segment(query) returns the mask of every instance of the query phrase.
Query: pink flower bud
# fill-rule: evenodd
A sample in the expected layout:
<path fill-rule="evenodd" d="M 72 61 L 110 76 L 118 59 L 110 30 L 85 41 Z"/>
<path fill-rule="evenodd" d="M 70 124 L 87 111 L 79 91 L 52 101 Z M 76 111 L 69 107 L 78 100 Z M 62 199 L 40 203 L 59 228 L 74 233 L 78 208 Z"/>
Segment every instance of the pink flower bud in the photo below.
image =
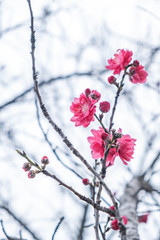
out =
<path fill-rule="evenodd" d="M 29 162 L 25 162 L 23 165 L 22 169 L 27 172 L 28 171 L 31 169 L 31 164 Z"/>
<path fill-rule="evenodd" d="M 94 90 L 93 89 L 90 95 L 92 99 L 96 100 L 96 102 L 98 102 L 101 96 L 101 95 L 98 91 Z"/>
<path fill-rule="evenodd" d="M 111 228 L 114 230 L 119 230 L 118 221 L 119 220 L 115 219 L 111 222 Z M 126 225 L 128 221 L 128 219 L 124 216 L 122 216 L 123 221 L 124 225 Z"/>
<path fill-rule="evenodd" d="M 42 160 L 41 158 L 41 163 L 47 165 L 45 164 L 49 164 L 49 160 L 47 156 L 43 156 Z"/>
<path fill-rule="evenodd" d="M 108 208 L 114 211 L 115 211 L 115 209 L 114 205 L 113 205 Z M 111 213 L 110 216 L 113 216 Z"/>
<path fill-rule="evenodd" d="M 108 81 L 110 84 L 114 84 L 116 82 L 116 78 L 114 76 L 110 76 L 109 78 L 108 76 Z"/>
<path fill-rule="evenodd" d="M 89 184 L 89 180 L 87 178 L 83 178 L 82 182 L 83 182 L 84 185 L 88 185 Z"/>
<path fill-rule="evenodd" d="M 111 228 L 114 230 L 119 230 L 118 221 L 119 220 L 115 219 L 111 222 Z"/>
<path fill-rule="evenodd" d="M 99 107 L 101 112 L 106 113 L 110 110 L 110 103 L 106 101 L 102 101 L 104 102 L 100 102 L 100 107 Z"/>
<path fill-rule="evenodd" d="M 139 65 L 139 61 L 138 60 L 134 60 L 133 65 L 135 66 L 133 67 L 138 67 Z"/>
<path fill-rule="evenodd" d="M 30 170 L 28 173 L 28 178 L 33 178 L 37 175 L 36 174 L 34 170 Z"/>
<path fill-rule="evenodd" d="M 85 95 L 87 96 L 90 95 L 91 91 L 88 87 L 85 91 Z"/>
<path fill-rule="evenodd" d="M 141 223 L 147 223 L 148 219 L 148 217 L 149 213 L 139 216 L 138 217 L 138 222 Z"/>
<path fill-rule="evenodd" d="M 102 133 L 101 136 L 102 140 L 105 141 L 107 139 L 108 135 L 107 133 Z"/>

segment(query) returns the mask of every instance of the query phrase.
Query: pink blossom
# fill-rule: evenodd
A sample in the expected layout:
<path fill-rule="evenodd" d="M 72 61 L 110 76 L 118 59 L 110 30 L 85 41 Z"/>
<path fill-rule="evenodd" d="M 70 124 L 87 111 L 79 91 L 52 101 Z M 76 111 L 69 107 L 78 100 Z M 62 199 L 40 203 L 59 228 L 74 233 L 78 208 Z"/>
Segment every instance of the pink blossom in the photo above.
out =
<path fill-rule="evenodd" d="M 116 74 L 120 74 L 121 71 L 126 69 L 124 68 L 131 62 L 133 53 L 132 52 L 132 51 L 121 49 L 123 50 L 119 50 L 117 51 L 119 52 L 114 54 L 114 58 L 109 59 L 108 61 L 109 65 L 104 67 L 109 70 L 113 70 L 114 72 L 113 71 L 114 76 Z"/>
<path fill-rule="evenodd" d="M 102 137 L 105 132 L 103 128 L 101 127 L 100 126 L 99 130 L 96 130 L 92 129 L 91 131 L 93 135 L 93 136 L 87 138 L 89 143 L 91 144 L 90 147 L 92 151 L 91 152 L 93 159 L 103 158 L 104 157 L 105 143 L 103 139 L 102 138 Z M 106 135 L 107 136 L 108 136 L 107 132 Z"/>
<path fill-rule="evenodd" d="M 114 230 L 119 230 L 118 221 L 119 220 L 115 219 L 111 222 L 111 228 Z M 123 221 L 124 225 L 126 225 L 128 221 L 128 219 L 124 216 L 122 216 Z"/>
<path fill-rule="evenodd" d="M 122 135 L 122 137 L 117 138 L 112 146 L 109 151 L 106 162 L 106 166 L 108 167 L 114 164 L 114 161 L 117 156 L 119 156 L 125 165 L 127 165 L 127 162 L 131 160 L 133 157 L 135 142 L 136 140 L 132 138 L 128 135 Z M 101 126 L 98 131 L 93 129 L 91 131 L 93 135 L 94 136 L 88 137 L 88 141 L 90 144 L 91 151 L 92 157 L 93 159 L 104 158 L 105 146 L 105 141 L 108 137 L 112 140 L 112 134 L 110 134 L 110 138 L 108 134 L 108 132 L 107 134 Z M 121 130 L 119 130 L 118 133 L 121 133 Z"/>
<path fill-rule="evenodd" d="M 148 217 L 149 213 L 146 213 L 146 214 L 139 216 L 138 217 L 138 222 L 141 223 L 147 223 L 148 219 Z"/>
<path fill-rule="evenodd" d="M 118 154 L 121 159 L 126 166 L 127 164 L 126 160 L 127 161 L 130 161 L 133 157 L 134 152 L 134 148 L 136 140 L 136 139 L 131 138 L 129 135 L 124 135 L 116 141 L 118 142 L 116 143 L 119 143 L 118 152 Z"/>
<path fill-rule="evenodd" d="M 131 82 L 135 84 L 138 83 L 145 83 L 147 79 L 148 73 L 145 71 L 143 66 L 141 65 L 137 66 L 139 67 L 134 67 L 134 66 L 130 68 L 130 78 L 129 78 Z"/>
<path fill-rule="evenodd" d="M 100 102 L 100 107 L 99 107 L 101 112 L 106 113 L 110 110 L 110 103 L 106 101 L 102 101 L 104 102 Z"/>
<path fill-rule="evenodd" d="M 96 130 L 92 129 L 91 131 L 93 135 L 93 136 L 87 138 L 89 143 L 90 143 L 91 152 L 92 156 L 93 159 L 104 158 L 105 146 L 105 141 L 108 136 L 109 136 L 108 133 L 106 133 L 102 127 L 99 127 L 99 130 Z M 113 165 L 115 157 L 116 157 L 117 153 L 116 154 L 116 149 L 110 149 L 107 158 L 107 163 L 106 161 L 107 167 Z"/>
<path fill-rule="evenodd" d="M 71 119 L 72 122 L 75 122 L 75 126 L 81 126 L 86 127 L 91 123 L 89 122 L 94 121 L 94 115 L 96 111 L 96 107 L 95 105 L 98 100 L 99 100 L 101 95 L 95 90 L 94 89 L 91 93 L 87 88 L 86 94 L 82 93 L 79 98 L 74 98 L 74 102 L 73 100 L 71 107 L 70 105 L 70 111 L 75 114 L 74 115 Z"/>

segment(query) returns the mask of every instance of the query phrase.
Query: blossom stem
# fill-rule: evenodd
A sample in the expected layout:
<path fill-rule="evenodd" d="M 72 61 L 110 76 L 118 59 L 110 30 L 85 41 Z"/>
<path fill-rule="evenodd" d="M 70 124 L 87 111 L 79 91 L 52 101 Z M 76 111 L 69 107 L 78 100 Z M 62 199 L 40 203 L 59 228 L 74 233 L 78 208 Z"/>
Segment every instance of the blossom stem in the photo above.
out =
<path fill-rule="evenodd" d="M 94 114 L 94 115 L 98 121 L 101 125 L 105 132 L 108 132 L 101 120 L 100 120 L 96 114 Z"/>
<path fill-rule="evenodd" d="M 118 99 L 123 88 L 124 84 L 124 80 L 125 76 L 129 73 L 127 73 L 127 68 L 130 66 L 128 65 L 125 69 L 124 73 L 122 77 L 122 79 L 119 86 L 118 85 L 118 89 L 115 97 L 114 105 L 112 111 L 112 113 L 110 119 L 109 128 L 108 130 L 110 134 L 112 128 L 114 124 L 113 122 L 114 116 L 116 110 L 117 102 L 118 104 Z"/>
<path fill-rule="evenodd" d="M 28 157 L 24 151 L 22 152 L 18 150 L 16 150 L 18 154 L 25 158 L 31 165 L 35 167 L 41 172 L 42 172 L 42 168 L 35 162 L 34 162 L 30 159 Z"/>

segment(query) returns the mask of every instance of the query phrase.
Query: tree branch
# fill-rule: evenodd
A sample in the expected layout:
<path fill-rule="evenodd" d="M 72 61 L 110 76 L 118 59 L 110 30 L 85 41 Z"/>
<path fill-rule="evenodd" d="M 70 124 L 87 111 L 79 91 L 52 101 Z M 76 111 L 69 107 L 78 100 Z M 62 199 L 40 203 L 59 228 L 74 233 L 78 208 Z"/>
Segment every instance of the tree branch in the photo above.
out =
<path fill-rule="evenodd" d="M 4 205 L 0 205 L 0 208 L 6 211 L 9 215 L 13 217 L 14 221 L 15 219 L 17 223 L 18 222 L 29 234 L 34 238 L 32 239 L 38 240 L 42 240 L 36 235 L 37 234 L 33 232 L 21 218 L 17 217 L 15 213 L 10 209 L 9 208 L 9 207 Z"/>

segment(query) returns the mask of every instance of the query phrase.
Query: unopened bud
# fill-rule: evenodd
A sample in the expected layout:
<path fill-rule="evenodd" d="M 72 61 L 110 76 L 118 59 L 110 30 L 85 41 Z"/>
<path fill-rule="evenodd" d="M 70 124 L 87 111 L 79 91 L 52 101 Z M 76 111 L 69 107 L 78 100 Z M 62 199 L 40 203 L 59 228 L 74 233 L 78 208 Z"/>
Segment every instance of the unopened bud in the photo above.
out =
<path fill-rule="evenodd" d="M 103 113 L 99 114 L 99 120 L 102 121 L 103 117 Z"/>
<path fill-rule="evenodd" d="M 138 222 L 141 223 L 147 223 L 149 213 L 146 213 L 146 214 L 139 216 L 138 217 Z"/>
<path fill-rule="evenodd" d="M 116 78 L 114 76 L 110 76 L 109 78 L 108 76 L 108 81 L 110 84 L 114 84 L 116 82 Z"/>
<path fill-rule="evenodd" d="M 87 96 L 90 95 L 91 91 L 88 87 L 85 91 L 85 95 Z"/>
<path fill-rule="evenodd" d="M 101 136 L 102 140 L 104 141 L 108 138 L 108 134 L 106 133 L 102 133 Z"/>
<path fill-rule="evenodd" d="M 132 76 L 136 73 L 135 68 L 130 68 L 129 73 L 130 71 L 130 76 Z"/>
<path fill-rule="evenodd" d="M 100 102 L 100 104 L 99 108 L 101 112 L 106 113 L 110 110 L 110 103 L 106 101 L 102 101 L 104 102 Z"/>
<path fill-rule="evenodd" d="M 115 211 L 115 209 L 114 205 L 113 205 L 108 208 L 114 211 Z M 115 216 L 112 214 L 110 214 L 110 216 Z"/>
<path fill-rule="evenodd" d="M 41 163 L 46 165 L 49 164 L 49 160 L 47 156 L 43 156 L 42 160 L 41 158 Z"/>
<path fill-rule="evenodd" d="M 114 137 L 116 138 L 120 138 L 124 135 L 121 133 L 115 133 Z"/>
<path fill-rule="evenodd" d="M 22 169 L 27 172 L 28 171 L 31 169 L 31 164 L 29 162 L 25 162 L 23 165 Z"/>
<path fill-rule="evenodd" d="M 138 67 L 139 65 L 139 61 L 138 60 L 134 60 L 133 65 L 134 67 Z"/>
<path fill-rule="evenodd" d="M 99 101 L 100 97 L 101 97 L 101 95 L 98 91 L 94 90 L 92 90 L 91 95 L 90 93 L 91 98 L 97 101 Z"/>
<path fill-rule="evenodd" d="M 30 170 L 28 173 L 28 178 L 33 178 L 37 175 L 36 174 L 34 170 Z"/>
<path fill-rule="evenodd" d="M 83 178 L 82 181 L 84 185 L 89 185 L 89 180 L 87 178 Z"/>

